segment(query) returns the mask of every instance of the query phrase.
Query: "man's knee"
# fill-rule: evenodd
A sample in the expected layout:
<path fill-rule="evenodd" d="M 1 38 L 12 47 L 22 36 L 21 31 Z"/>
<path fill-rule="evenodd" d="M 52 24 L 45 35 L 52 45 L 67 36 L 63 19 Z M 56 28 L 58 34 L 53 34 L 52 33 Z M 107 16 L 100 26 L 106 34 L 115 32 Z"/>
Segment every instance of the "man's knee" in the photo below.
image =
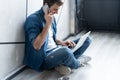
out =
<path fill-rule="evenodd" d="M 91 40 L 90 37 L 88 37 L 85 42 L 86 43 L 84 44 L 89 46 L 91 44 Z"/>
<path fill-rule="evenodd" d="M 65 54 L 62 56 L 71 56 L 72 55 L 72 51 L 68 48 L 67 47 L 63 47 L 61 48 L 62 54 Z"/>

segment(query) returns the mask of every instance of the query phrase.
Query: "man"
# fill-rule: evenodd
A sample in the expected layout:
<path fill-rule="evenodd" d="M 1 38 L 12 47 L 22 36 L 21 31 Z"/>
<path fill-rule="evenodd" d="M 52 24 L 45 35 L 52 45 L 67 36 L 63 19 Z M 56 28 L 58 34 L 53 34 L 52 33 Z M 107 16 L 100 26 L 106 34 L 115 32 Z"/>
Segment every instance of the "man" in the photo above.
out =
<path fill-rule="evenodd" d="M 57 29 L 56 25 L 56 21 L 54 17 L 54 14 L 57 14 L 59 9 L 62 4 L 63 6 L 63 4 L 62 0 L 44 0 L 43 6 L 40 10 L 29 16 L 26 20 L 24 28 L 25 28 L 25 49 L 24 64 L 38 71 L 46 70 L 56 68 L 54 69 L 60 73 L 60 74 L 65 75 L 70 73 L 71 71 L 71 69 L 75 69 L 79 67 L 80 67 L 81 64 L 84 63 L 88 62 L 90 59 L 89 57 L 78 60 L 76 59 L 78 58 L 82 55 L 85 50 L 86 50 L 90 43 L 90 39 L 88 37 L 87 39 L 84 43 L 82 47 L 81 47 L 76 51 L 73 53 L 69 47 L 68 49 L 68 45 L 70 47 L 74 47 L 78 41 L 79 40 L 71 41 L 64 41 L 57 39 L 56 38 L 56 33 Z M 48 6 L 48 7 L 46 6 L 47 4 Z M 62 46 L 57 46 L 60 45 Z"/>

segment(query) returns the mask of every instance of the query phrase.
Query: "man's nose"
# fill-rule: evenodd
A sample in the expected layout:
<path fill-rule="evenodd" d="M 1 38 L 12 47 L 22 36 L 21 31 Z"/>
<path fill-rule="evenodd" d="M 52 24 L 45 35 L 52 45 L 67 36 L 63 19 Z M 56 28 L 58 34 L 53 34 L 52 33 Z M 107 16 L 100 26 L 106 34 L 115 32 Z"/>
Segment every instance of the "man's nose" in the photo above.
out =
<path fill-rule="evenodd" d="M 58 11 L 55 11 L 56 14 L 58 14 Z"/>
<path fill-rule="evenodd" d="M 58 14 L 58 12 L 55 13 Z"/>

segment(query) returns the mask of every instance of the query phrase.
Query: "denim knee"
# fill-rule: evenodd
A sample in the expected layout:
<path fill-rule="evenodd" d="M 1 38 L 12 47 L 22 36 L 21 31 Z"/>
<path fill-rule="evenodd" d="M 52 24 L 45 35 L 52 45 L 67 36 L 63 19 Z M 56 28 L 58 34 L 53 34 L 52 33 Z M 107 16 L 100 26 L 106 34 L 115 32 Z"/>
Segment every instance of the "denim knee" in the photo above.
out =
<path fill-rule="evenodd" d="M 91 44 L 92 40 L 91 41 L 90 37 L 88 37 L 85 42 L 85 45 L 89 46 Z"/>
<path fill-rule="evenodd" d="M 62 57 L 66 57 L 64 61 L 64 65 L 69 66 L 71 68 L 77 68 L 81 65 L 79 63 L 74 56 L 73 52 L 68 48 L 66 47 L 61 48 L 63 49 L 64 53 L 63 52 L 64 56 Z"/>
<path fill-rule="evenodd" d="M 63 57 L 66 56 L 68 56 L 72 55 L 72 51 L 68 48 L 64 46 L 64 47 L 61 48 L 62 54 L 64 54 Z"/>

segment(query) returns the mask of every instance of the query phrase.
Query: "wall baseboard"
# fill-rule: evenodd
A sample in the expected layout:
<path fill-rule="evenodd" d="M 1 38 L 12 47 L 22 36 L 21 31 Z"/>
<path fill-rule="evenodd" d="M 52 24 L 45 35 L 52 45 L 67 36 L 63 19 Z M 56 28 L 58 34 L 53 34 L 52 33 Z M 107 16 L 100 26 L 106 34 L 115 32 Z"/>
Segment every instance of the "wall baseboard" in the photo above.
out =
<path fill-rule="evenodd" d="M 25 65 L 23 65 L 8 75 L 1 79 L 2 80 L 10 80 L 23 71 L 27 68 Z"/>

